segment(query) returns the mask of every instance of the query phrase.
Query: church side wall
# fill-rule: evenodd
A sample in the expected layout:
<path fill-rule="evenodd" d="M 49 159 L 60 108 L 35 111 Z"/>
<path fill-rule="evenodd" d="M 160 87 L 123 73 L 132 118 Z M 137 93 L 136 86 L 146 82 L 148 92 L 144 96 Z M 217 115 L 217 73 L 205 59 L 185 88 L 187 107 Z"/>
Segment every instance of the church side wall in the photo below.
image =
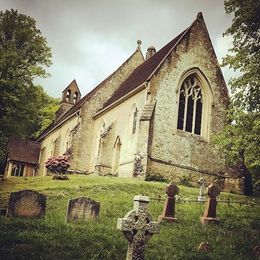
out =
<path fill-rule="evenodd" d="M 151 81 L 151 88 L 157 102 L 153 122 L 153 130 L 151 138 L 150 153 L 150 159 L 148 165 L 148 174 L 158 174 L 163 175 L 170 179 L 179 180 L 185 177 L 191 180 L 196 180 L 203 175 L 208 176 L 210 180 L 215 176 L 206 173 L 217 173 L 224 168 L 224 164 L 218 152 L 212 144 L 212 137 L 216 133 L 224 126 L 226 117 L 225 111 L 228 103 L 228 96 L 226 86 L 205 27 L 202 21 L 199 20 L 191 29 L 190 33 L 185 36 L 168 59 L 164 63 L 157 74 Z M 209 135 L 207 139 L 200 136 L 186 132 L 177 129 L 179 92 L 181 75 L 189 69 L 198 68 L 205 76 L 212 91 L 213 101 L 209 109 L 211 109 L 211 114 L 208 126 L 209 128 Z"/>
<path fill-rule="evenodd" d="M 44 164 L 49 157 L 53 156 L 54 143 L 59 137 L 59 146 L 57 151 L 55 152 L 59 153 L 56 155 L 61 155 L 65 153 L 67 148 L 67 141 L 68 143 L 70 137 L 70 133 L 73 129 L 79 122 L 79 118 L 75 114 L 75 116 L 62 125 L 56 129 L 50 134 L 48 135 L 42 140 L 41 145 L 41 150 L 39 162 L 40 162 L 38 171 L 38 175 L 42 176 L 46 175 L 47 172 Z"/>
<path fill-rule="evenodd" d="M 107 137 L 103 138 L 112 138 L 112 146 L 109 147 L 109 152 L 105 155 L 107 156 L 106 161 L 110 162 L 113 166 L 113 158 L 115 151 L 114 145 L 118 136 L 120 139 L 121 145 L 119 161 L 118 175 L 121 177 L 132 177 L 133 171 L 134 155 L 137 151 L 137 144 L 139 127 L 138 126 L 140 118 L 144 105 L 146 97 L 146 90 L 144 89 L 122 103 L 107 112 L 103 115 L 97 118 L 94 123 L 93 140 L 91 161 L 90 167 L 90 171 L 93 172 L 95 171 L 95 166 L 98 162 L 100 135 L 104 122 L 107 129 L 110 126 L 115 129 L 111 129 L 110 131 L 113 136 L 109 136 L 110 134 L 109 132 Z M 136 132 L 132 135 L 133 120 L 132 113 L 134 112 L 132 108 L 134 105 L 137 109 L 137 119 Z M 113 168 L 111 167 L 110 172 Z"/>
<path fill-rule="evenodd" d="M 133 56 L 118 69 L 111 77 L 104 81 L 104 82 L 96 92 L 91 96 L 89 100 L 84 103 L 81 109 L 81 117 L 82 119 L 80 132 L 78 134 L 78 141 L 75 145 L 75 150 L 73 151 L 73 155 L 72 168 L 83 171 L 92 171 L 91 166 L 91 156 L 93 140 L 94 128 L 94 121 L 92 117 L 97 111 L 101 109 L 103 105 L 109 98 L 119 86 L 131 73 L 135 68 L 143 62 L 143 57 L 140 51 L 136 51 Z"/>

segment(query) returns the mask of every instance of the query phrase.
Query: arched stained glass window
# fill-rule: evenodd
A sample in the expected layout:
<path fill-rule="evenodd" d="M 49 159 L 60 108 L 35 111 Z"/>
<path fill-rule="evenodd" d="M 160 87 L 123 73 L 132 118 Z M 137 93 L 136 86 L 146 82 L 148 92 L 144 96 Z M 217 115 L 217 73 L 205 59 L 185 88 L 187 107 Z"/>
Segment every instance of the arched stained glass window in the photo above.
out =
<path fill-rule="evenodd" d="M 189 132 L 194 134 L 201 135 L 202 112 L 203 101 L 201 85 L 196 76 L 192 74 L 184 80 L 180 90 L 179 102 L 178 123 L 177 128 L 181 130 Z"/>

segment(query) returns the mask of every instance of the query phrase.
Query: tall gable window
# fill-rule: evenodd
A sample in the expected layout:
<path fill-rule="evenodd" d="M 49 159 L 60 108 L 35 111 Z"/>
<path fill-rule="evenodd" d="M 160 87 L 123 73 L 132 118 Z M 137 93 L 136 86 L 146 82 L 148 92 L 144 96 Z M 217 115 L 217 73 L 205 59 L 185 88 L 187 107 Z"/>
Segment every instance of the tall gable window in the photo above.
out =
<path fill-rule="evenodd" d="M 182 82 L 179 92 L 179 103 L 178 116 L 177 129 L 178 129 L 198 135 L 202 136 L 208 139 L 209 135 L 209 130 L 210 116 L 212 100 L 212 93 L 210 88 L 205 78 L 202 73 L 196 70 L 196 73 L 192 72 L 187 73 Z"/>
<path fill-rule="evenodd" d="M 200 135 L 201 133 L 201 128 L 202 106 L 202 92 L 201 87 L 197 79 L 194 75 L 189 76 L 183 83 L 180 90 L 179 105 L 178 125 L 178 129 L 193 133 Z"/>

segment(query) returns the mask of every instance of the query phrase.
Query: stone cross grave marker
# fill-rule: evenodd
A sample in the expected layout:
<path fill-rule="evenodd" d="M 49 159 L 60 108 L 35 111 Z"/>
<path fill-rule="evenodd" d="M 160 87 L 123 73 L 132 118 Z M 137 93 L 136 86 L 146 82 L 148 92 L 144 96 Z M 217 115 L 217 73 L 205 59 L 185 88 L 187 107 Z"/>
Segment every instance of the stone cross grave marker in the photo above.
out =
<path fill-rule="evenodd" d="M 100 207 L 100 203 L 96 201 L 86 197 L 79 197 L 77 198 L 68 200 L 68 204 L 66 216 L 66 220 L 67 222 L 74 221 L 74 222 L 81 221 L 85 221 L 90 219 L 95 220 L 98 218 L 99 214 Z"/>
<path fill-rule="evenodd" d="M 216 218 L 216 210 L 217 202 L 216 197 L 220 194 L 220 190 L 218 186 L 211 184 L 210 184 L 208 188 L 208 195 L 209 197 L 206 203 L 206 205 L 205 210 L 203 215 L 200 219 L 202 224 L 215 223 L 219 221 L 220 220 Z"/>
<path fill-rule="evenodd" d="M 200 190 L 199 195 L 197 199 L 197 201 L 201 202 L 205 202 L 206 201 L 205 192 L 205 181 L 204 177 L 201 177 L 198 181 L 198 182 L 200 186 Z"/>
<path fill-rule="evenodd" d="M 149 197 L 144 196 L 140 195 L 134 196 L 134 205 L 133 209 L 126 214 L 124 218 L 119 218 L 117 222 L 117 229 L 122 231 L 124 235 L 128 241 L 128 249 L 126 259 L 129 260 L 144 260 L 145 243 L 151 238 L 153 234 L 159 233 L 160 227 L 158 222 L 153 222 L 151 216 L 148 212 L 148 205 L 150 200 Z"/>
<path fill-rule="evenodd" d="M 24 190 L 17 192 L 13 192 L 10 194 L 9 203 L 7 211 L 7 217 L 20 217 L 35 218 L 39 218 L 44 217 L 45 213 L 46 201 L 46 196 L 35 191 L 29 190 Z"/>
<path fill-rule="evenodd" d="M 179 192 L 179 189 L 177 185 L 173 184 L 171 184 L 166 186 L 166 193 L 168 196 L 165 202 L 163 212 L 161 216 L 159 218 L 160 221 L 174 222 L 176 220 L 175 215 L 175 194 L 176 196 Z"/>

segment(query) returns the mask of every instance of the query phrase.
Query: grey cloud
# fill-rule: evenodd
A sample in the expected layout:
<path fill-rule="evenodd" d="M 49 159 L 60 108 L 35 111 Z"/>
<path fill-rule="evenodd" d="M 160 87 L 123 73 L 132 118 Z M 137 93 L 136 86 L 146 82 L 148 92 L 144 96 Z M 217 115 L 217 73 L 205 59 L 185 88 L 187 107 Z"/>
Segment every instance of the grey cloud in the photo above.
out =
<path fill-rule="evenodd" d="M 190 24 L 195 18 L 198 12 L 202 10 L 215 49 L 217 40 L 230 24 L 231 18 L 225 14 L 223 0 L 188 0 L 184 1 L 172 0 L 81 0 L 75 1 L 67 0 L 1 0 L 0 9 L 16 9 L 35 18 L 37 25 L 47 39 L 53 53 L 53 65 L 48 69 L 52 76 L 51 78 L 39 80 L 48 93 L 59 98 L 62 89 L 66 87 L 75 76 L 84 95 L 124 61 L 136 49 L 136 40 L 141 39 L 143 43 L 142 49 L 145 53 L 147 46 L 155 45 L 158 50 L 162 47 Z M 111 64 L 105 56 L 112 50 L 117 64 Z M 95 43 L 102 44 L 102 49 L 89 47 Z"/>

